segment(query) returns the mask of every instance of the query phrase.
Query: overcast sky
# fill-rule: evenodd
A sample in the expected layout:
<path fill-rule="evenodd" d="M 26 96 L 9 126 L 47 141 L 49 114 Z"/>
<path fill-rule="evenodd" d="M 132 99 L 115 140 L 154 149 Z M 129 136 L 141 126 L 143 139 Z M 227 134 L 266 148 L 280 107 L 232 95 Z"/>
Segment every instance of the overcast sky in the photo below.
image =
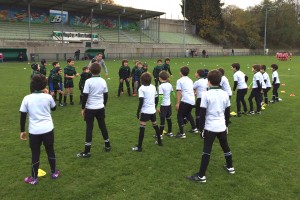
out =
<path fill-rule="evenodd" d="M 144 9 L 148 10 L 164 12 L 166 13 L 166 16 L 162 16 L 162 18 L 182 19 L 181 9 L 180 5 L 182 1 L 180 0 L 114 0 L 117 4 L 128 7 L 132 7 L 140 9 Z M 244 9 L 250 6 L 253 6 L 261 3 L 262 0 L 222 0 L 225 4 L 225 6 L 230 5 L 235 5 L 239 7 Z"/>

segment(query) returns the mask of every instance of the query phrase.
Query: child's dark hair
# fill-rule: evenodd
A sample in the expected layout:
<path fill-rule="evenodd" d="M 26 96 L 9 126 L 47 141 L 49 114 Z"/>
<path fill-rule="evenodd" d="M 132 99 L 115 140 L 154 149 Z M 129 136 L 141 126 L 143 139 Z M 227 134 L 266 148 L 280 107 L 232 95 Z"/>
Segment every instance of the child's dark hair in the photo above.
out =
<path fill-rule="evenodd" d="M 272 68 L 275 70 L 279 69 L 278 68 L 278 65 L 276 64 L 272 64 L 271 67 Z"/>
<path fill-rule="evenodd" d="M 69 63 L 75 60 L 73 58 L 69 58 L 68 60 L 67 58 L 67 63 Z"/>
<path fill-rule="evenodd" d="M 164 58 L 166 59 L 163 61 L 167 62 L 165 61 L 170 61 L 170 58 Z"/>
<path fill-rule="evenodd" d="M 206 77 L 205 71 L 202 69 L 201 69 L 197 70 L 197 72 L 198 76 L 202 78 Z"/>
<path fill-rule="evenodd" d="M 45 76 L 41 74 L 37 74 L 33 76 L 31 80 L 30 86 L 32 91 L 40 91 L 46 88 L 47 84 L 47 80 Z"/>
<path fill-rule="evenodd" d="M 183 76 L 188 76 L 189 72 L 189 68 L 186 66 L 184 66 L 180 68 L 180 71 Z"/>
<path fill-rule="evenodd" d="M 38 71 L 38 64 L 34 63 L 36 64 L 32 64 L 31 66 L 32 70 L 36 71 L 37 69 Z"/>
<path fill-rule="evenodd" d="M 47 63 L 45 59 L 43 59 L 42 58 L 41 63 L 43 66 L 46 62 Z"/>
<path fill-rule="evenodd" d="M 124 66 L 124 63 L 128 63 L 128 61 L 129 60 L 126 59 L 122 60 L 122 66 Z"/>
<path fill-rule="evenodd" d="M 94 63 L 90 66 L 90 70 L 93 75 L 97 75 L 100 74 L 101 70 L 101 68 L 99 64 L 98 63 Z"/>
<path fill-rule="evenodd" d="M 255 64 L 251 67 L 257 72 L 261 71 L 260 70 L 260 65 L 256 64 Z"/>
<path fill-rule="evenodd" d="M 150 74 L 151 73 L 146 72 L 142 74 L 140 78 L 141 84 L 142 85 L 149 86 L 151 83 L 152 78 Z"/>
<path fill-rule="evenodd" d="M 218 70 L 213 70 L 209 72 L 207 76 L 209 82 L 214 86 L 219 86 L 219 83 L 220 85 L 222 75 L 220 71 Z"/>
<path fill-rule="evenodd" d="M 148 67 L 148 63 L 147 65 L 146 61 L 143 65 L 143 67 Z"/>
<path fill-rule="evenodd" d="M 206 78 L 209 72 L 209 70 L 208 69 L 204 69 L 205 75 Z"/>
<path fill-rule="evenodd" d="M 240 64 L 238 63 L 234 63 L 231 65 L 233 69 L 234 67 L 237 71 L 240 70 Z"/>
<path fill-rule="evenodd" d="M 87 65 L 86 67 L 85 65 L 82 69 L 82 71 L 84 71 L 88 69 Z"/>
<path fill-rule="evenodd" d="M 161 71 L 159 74 L 159 79 L 160 77 L 163 81 L 167 81 L 169 77 L 168 73 L 165 71 Z"/>
<path fill-rule="evenodd" d="M 54 66 L 56 66 L 59 62 L 56 61 L 51 64 Z"/>
<path fill-rule="evenodd" d="M 158 62 L 162 62 L 161 58 L 160 60 L 159 58 L 157 61 L 158 64 Z"/>
<path fill-rule="evenodd" d="M 266 65 L 261 65 L 260 68 L 261 69 L 265 71 L 266 71 Z"/>
<path fill-rule="evenodd" d="M 58 73 L 60 71 L 62 71 L 62 68 L 59 67 L 55 69 L 55 72 Z"/>
<path fill-rule="evenodd" d="M 222 76 L 224 76 L 225 72 L 223 68 L 218 68 L 217 70 L 221 72 Z"/>
<path fill-rule="evenodd" d="M 104 53 L 100 52 L 96 54 L 98 55 L 96 56 L 101 55 L 103 56 L 103 54 Z"/>

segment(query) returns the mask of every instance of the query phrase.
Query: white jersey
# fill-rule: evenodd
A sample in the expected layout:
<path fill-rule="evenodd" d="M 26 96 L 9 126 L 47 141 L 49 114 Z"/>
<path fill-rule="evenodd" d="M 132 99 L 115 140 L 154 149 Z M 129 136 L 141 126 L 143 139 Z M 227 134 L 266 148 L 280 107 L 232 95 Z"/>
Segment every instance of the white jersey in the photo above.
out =
<path fill-rule="evenodd" d="M 220 84 L 221 88 L 222 89 L 230 96 L 232 96 L 232 91 L 228 80 L 227 77 L 223 76 L 222 76 Z"/>
<path fill-rule="evenodd" d="M 262 77 L 262 89 L 266 89 L 266 87 L 267 89 L 266 84 L 264 80 L 263 75 Z"/>
<path fill-rule="evenodd" d="M 265 71 L 262 75 L 263 75 L 263 78 L 265 82 L 266 86 L 266 88 L 270 88 L 271 86 L 271 84 L 269 76 Z"/>
<path fill-rule="evenodd" d="M 193 88 L 193 84 L 192 80 L 188 77 L 186 76 L 184 76 L 177 80 L 176 89 L 177 91 L 181 91 L 182 97 L 181 101 L 187 103 L 191 105 L 195 105 L 195 97 Z"/>
<path fill-rule="evenodd" d="M 143 104 L 141 109 L 141 113 L 149 114 L 153 114 L 156 113 L 155 102 L 155 98 L 157 97 L 157 93 L 156 89 L 154 85 L 150 84 L 149 86 L 145 86 L 143 85 L 139 88 L 138 92 L 139 96 L 139 98 L 144 98 Z"/>
<path fill-rule="evenodd" d="M 106 82 L 103 78 L 97 76 L 96 78 L 96 76 L 86 80 L 83 91 L 83 93 L 88 94 L 88 97 L 85 108 L 86 107 L 88 109 L 99 109 L 104 108 L 104 96 L 103 94 L 108 92 L 108 88 Z"/>
<path fill-rule="evenodd" d="M 262 74 L 260 72 L 256 72 L 253 77 L 253 81 L 252 88 L 255 89 L 253 88 L 258 88 L 257 81 L 259 81 L 259 82 L 262 87 L 262 88 L 266 88 L 264 82 Z"/>
<path fill-rule="evenodd" d="M 32 134 L 36 135 L 48 133 L 54 129 L 54 127 L 51 115 L 51 108 L 54 108 L 56 105 L 51 95 L 42 93 L 32 93 L 32 94 L 25 96 L 23 100 L 20 108 L 20 112 L 23 112 L 28 113 L 29 121 L 29 133 Z"/>
<path fill-rule="evenodd" d="M 172 91 L 173 93 L 173 88 L 171 84 L 167 82 L 162 82 L 159 87 L 159 95 L 163 95 L 163 99 L 161 105 L 162 106 L 169 106 L 171 105 L 171 101 L 170 99 Z"/>
<path fill-rule="evenodd" d="M 245 76 L 246 76 L 243 72 L 239 71 L 236 71 L 233 76 L 235 82 L 236 80 L 237 82 L 237 89 L 246 89 L 247 87 L 247 85 L 245 81 Z"/>
<path fill-rule="evenodd" d="M 200 78 L 199 80 L 195 81 L 194 86 L 193 84 L 193 88 L 196 92 L 196 97 L 198 98 L 202 98 L 203 93 L 207 91 L 208 87 L 208 79 L 206 78 Z"/>
<path fill-rule="evenodd" d="M 274 80 L 275 77 L 276 79 L 275 85 L 276 84 L 280 84 L 279 76 L 277 71 L 273 71 L 272 76 L 272 83 Z"/>
<path fill-rule="evenodd" d="M 210 89 L 202 95 L 202 98 L 200 106 L 201 108 L 205 108 L 206 110 L 205 126 L 204 129 L 209 131 L 216 132 L 222 132 L 226 130 L 225 115 L 225 109 L 230 106 L 230 102 L 229 97 L 227 93 L 221 89 Z"/>

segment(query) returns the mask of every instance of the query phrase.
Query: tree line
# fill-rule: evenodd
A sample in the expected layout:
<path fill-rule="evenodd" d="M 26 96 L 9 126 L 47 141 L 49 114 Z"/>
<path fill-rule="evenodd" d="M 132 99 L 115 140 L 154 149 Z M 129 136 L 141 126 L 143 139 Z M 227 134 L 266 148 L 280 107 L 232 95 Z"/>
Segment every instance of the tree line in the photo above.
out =
<path fill-rule="evenodd" d="M 182 14 L 184 14 L 184 1 L 185 3 L 185 15 L 187 20 L 192 24 L 196 26 L 196 34 L 205 39 L 213 43 L 218 44 L 226 48 L 240 48 L 261 49 L 264 45 L 265 26 L 266 24 L 267 48 L 280 48 L 289 49 L 297 47 L 300 45 L 300 22 L 298 14 L 298 6 L 295 4 L 296 0 L 277 0 L 275 1 L 265 0 L 260 4 L 253 7 L 250 7 L 245 10 L 239 8 L 233 5 L 223 8 L 223 3 L 219 0 L 182 0 Z"/>

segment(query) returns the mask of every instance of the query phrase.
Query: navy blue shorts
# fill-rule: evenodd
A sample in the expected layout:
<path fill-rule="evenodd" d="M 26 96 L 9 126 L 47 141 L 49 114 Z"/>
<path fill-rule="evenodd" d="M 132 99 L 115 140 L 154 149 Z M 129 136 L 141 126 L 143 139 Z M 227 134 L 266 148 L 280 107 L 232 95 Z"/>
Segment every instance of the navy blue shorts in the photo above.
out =
<path fill-rule="evenodd" d="M 140 117 L 140 121 L 145 122 L 149 121 L 154 122 L 156 121 L 156 113 L 153 114 L 149 114 L 141 113 Z"/>
<path fill-rule="evenodd" d="M 172 114 L 172 109 L 171 105 L 169 106 L 161 106 L 160 109 L 160 114 L 159 112 L 160 118 L 170 118 Z"/>
<path fill-rule="evenodd" d="M 65 80 L 64 84 L 64 88 L 74 88 L 73 80 Z"/>
<path fill-rule="evenodd" d="M 41 146 L 42 142 L 44 146 L 53 145 L 54 143 L 54 130 L 51 131 L 47 133 L 35 135 L 36 134 L 29 134 L 29 139 L 30 147 L 33 148 L 37 148 L 37 147 L 39 148 Z"/>

